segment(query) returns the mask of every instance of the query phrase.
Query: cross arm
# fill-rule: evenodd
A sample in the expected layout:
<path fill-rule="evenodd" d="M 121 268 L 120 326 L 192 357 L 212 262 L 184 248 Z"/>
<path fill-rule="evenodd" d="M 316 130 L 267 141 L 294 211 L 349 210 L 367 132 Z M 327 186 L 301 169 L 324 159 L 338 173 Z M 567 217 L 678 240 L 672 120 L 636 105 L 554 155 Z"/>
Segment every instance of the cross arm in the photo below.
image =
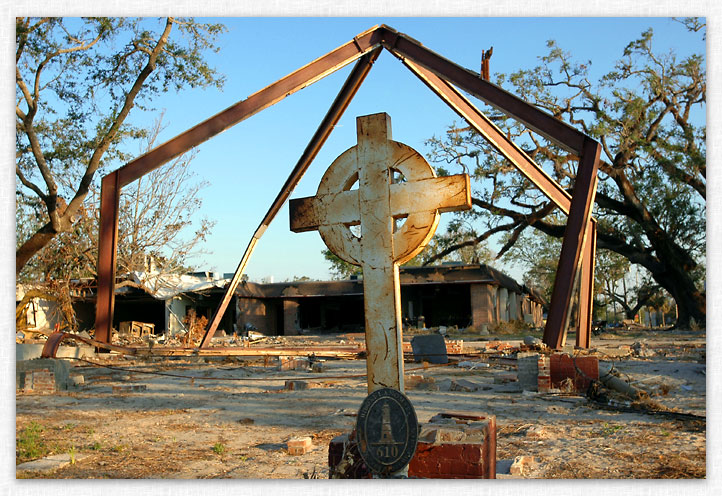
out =
<path fill-rule="evenodd" d="M 321 225 L 344 224 L 351 225 L 360 223 L 359 197 L 358 190 L 350 190 L 331 194 L 293 199 L 289 203 L 290 229 L 294 232 L 303 232 L 315 230 Z"/>
<path fill-rule="evenodd" d="M 472 207 L 470 181 L 468 174 L 459 174 L 450 176 L 435 177 L 403 183 L 392 184 L 390 198 L 392 216 L 398 217 L 419 212 L 437 210 L 441 213 L 460 210 L 467 210 Z"/>

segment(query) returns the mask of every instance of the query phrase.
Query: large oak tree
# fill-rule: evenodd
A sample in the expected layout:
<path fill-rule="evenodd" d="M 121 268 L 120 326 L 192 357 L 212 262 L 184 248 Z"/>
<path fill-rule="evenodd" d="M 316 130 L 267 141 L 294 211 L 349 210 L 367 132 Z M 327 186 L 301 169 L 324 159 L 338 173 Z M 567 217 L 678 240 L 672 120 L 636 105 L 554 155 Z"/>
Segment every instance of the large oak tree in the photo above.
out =
<path fill-rule="evenodd" d="M 706 246 L 706 144 L 706 71 L 704 54 L 679 58 L 673 53 L 659 54 L 653 48 L 653 32 L 649 30 L 627 45 L 615 67 L 596 81 L 589 77 L 590 62 L 578 63 L 552 40 L 538 66 L 498 77 L 498 84 L 597 139 L 603 147 L 594 215 L 598 220 L 598 248 L 612 251 L 647 270 L 653 279 L 675 299 L 679 310 L 679 326 L 687 326 L 690 318 L 704 324 L 706 312 L 704 282 Z M 502 233 L 504 244 L 499 255 L 509 250 L 530 226 L 556 239 L 564 236 L 563 220 L 550 202 L 471 129 L 451 126 L 444 136 L 432 138 L 430 159 L 439 165 L 439 172 L 460 168 L 468 170 L 475 180 L 472 211 L 464 214 L 482 232 L 475 237 L 447 248 L 440 256 L 461 247 L 483 241 L 493 234 Z M 524 148 L 526 152 L 571 193 L 574 184 L 578 158 L 554 146 L 536 134 L 501 116 L 495 115 L 496 122 Z M 705 27 L 697 20 L 688 20 L 687 26 L 692 34 L 686 34 L 681 25 L 679 36 L 703 36 Z"/>

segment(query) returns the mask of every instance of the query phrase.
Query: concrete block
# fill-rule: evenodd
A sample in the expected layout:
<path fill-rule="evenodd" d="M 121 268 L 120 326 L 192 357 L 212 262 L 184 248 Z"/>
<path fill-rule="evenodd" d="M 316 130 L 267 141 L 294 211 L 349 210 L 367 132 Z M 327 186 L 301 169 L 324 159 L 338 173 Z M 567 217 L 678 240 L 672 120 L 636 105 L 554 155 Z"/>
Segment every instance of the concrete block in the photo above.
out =
<path fill-rule="evenodd" d="M 16 466 L 16 471 L 38 471 L 42 472 L 54 470 L 71 464 L 73 459 L 69 453 L 53 455 L 37 460 L 26 462 Z M 89 456 L 88 454 L 75 454 L 74 459 L 77 462 Z"/>
<path fill-rule="evenodd" d="M 464 379 L 458 379 L 452 381 L 450 390 L 454 391 L 469 392 L 473 392 L 478 390 L 483 386 Z"/>
<path fill-rule="evenodd" d="M 85 384 L 85 380 L 83 375 L 72 375 L 74 376 L 70 376 L 70 381 L 75 387 L 79 387 Z"/>
<path fill-rule="evenodd" d="M 58 349 L 56 356 L 58 358 L 73 358 L 94 357 L 95 353 L 94 348 L 86 345 L 76 346 L 61 345 Z M 30 343 L 16 343 L 16 362 L 27 360 L 31 360 L 40 358 L 44 344 Z"/>
<path fill-rule="evenodd" d="M 517 356 L 518 376 L 518 380 L 523 390 L 532 391 L 537 391 L 538 387 L 538 383 L 537 379 L 538 375 L 538 360 L 539 354 L 535 353 L 519 353 Z"/>
<path fill-rule="evenodd" d="M 451 390 L 453 381 L 452 380 L 447 378 L 437 383 L 437 387 L 438 391 L 449 391 Z"/>
<path fill-rule="evenodd" d="M 512 475 L 522 476 L 529 473 L 538 463 L 536 458 L 532 456 L 517 456 L 514 460 L 510 467 L 509 472 Z"/>
<path fill-rule="evenodd" d="M 312 441 L 310 437 L 297 437 L 290 439 L 287 443 L 287 447 L 289 454 L 294 455 L 302 455 L 310 451 L 313 447 Z"/>
<path fill-rule="evenodd" d="M 123 394 L 135 392 L 141 392 L 146 390 L 148 386 L 141 384 L 137 384 L 133 385 L 120 385 L 111 387 L 114 394 Z"/>

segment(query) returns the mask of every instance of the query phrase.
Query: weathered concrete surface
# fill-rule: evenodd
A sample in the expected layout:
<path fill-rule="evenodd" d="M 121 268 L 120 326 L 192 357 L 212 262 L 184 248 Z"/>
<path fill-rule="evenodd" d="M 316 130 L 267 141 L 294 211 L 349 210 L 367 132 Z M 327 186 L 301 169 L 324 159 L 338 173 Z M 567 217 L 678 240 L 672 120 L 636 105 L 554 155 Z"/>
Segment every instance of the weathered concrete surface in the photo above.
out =
<path fill-rule="evenodd" d="M 16 361 L 30 360 L 40 358 L 44 344 L 28 343 L 16 343 Z M 59 358 L 75 358 L 92 357 L 96 355 L 92 346 L 60 346 L 56 355 Z"/>
<path fill-rule="evenodd" d="M 34 471 L 43 472 L 50 471 L 70 465 L 73 461 L 78 462 L 90 456 L 86 454 L 76 454 L 73 458 L 69 453 L 53 455 L 41 459 L 23 463 L 16 466 L 16 471 Z"/>

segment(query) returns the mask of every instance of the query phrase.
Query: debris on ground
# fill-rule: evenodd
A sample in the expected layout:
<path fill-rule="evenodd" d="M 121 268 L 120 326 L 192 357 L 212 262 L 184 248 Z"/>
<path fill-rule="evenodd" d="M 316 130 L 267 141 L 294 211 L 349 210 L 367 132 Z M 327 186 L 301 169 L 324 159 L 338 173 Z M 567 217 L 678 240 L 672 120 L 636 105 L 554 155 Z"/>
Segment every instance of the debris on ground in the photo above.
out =
<path fill-rule="evenodd" d="M 259 356 L 126 356 L 105 353 L 81 360 L 52 360 L 69 366 L 68 389 L 53 389 L 49 394 L 29 395 L 19 385 L 16 400 L 16 466 L 19 477 L 46 478 L 328 478 L 341 469 L 328 467 L 329 443 L 338 436 L 352 432 L 359 406 L 367 394 L 366 365 L 356 354 L 325 356 L 323 363 L 310 350 L 298 360 L 299 369 L 278 370 L 279 358 Z M 405 363 L 406 394 L 411 400 L 420 423 L 427 422 L 440 411 L 476 410 L 481 405 L 497 418 L 497 455 L 499 478 L 704 478 L 706 474 L 706 353 L 704 333 L 649 332 L 644 338 L 620 328 L 617 338 L 595 341 L 592 351 L 574 350 L 572 337 L 564 353 L 530 347 L 521 335 L 513 339 L 502 333 L 492 342 L 466 334 L 463 355 L 444 364 Z M 277 347 L 326 349 L 340 345 L 339 335 L 307 336 L 268 337 L 261 346 L 266 350 L 270 340 L 284 341 Z M 23 463 L 75 452 L 75 462 L 45 472 L 20 469 Z M 312 447 L 302 455 L 289 456 L 289 440 L 310 436 Z M 549 392 L 538 392 L 539 357 L 548 365 Z M 503 474 L 502 461 L 509 461 L 507 473 L 520 457 L 532 457 L 533 463 L 520 460 L 520 475 Z M 363 333 L 343 338 L 357 344 L 363 342 Z M 349 444 L 344 460 L 354 460 L 353 446 Z M 627 385 L 613 389 L 610 375 Z M 146 386 L 146 391 L 132 391 L 133 386 Z M 592 378 L 596 359 L 599 378 Z M 324 368 L 310 375 L 317 362 Z M 54 372 L 54 366 L 42 365 L 41 369 Z M 579 386 L 591 378 L 587 391 Z M 287 389 L 285 381 L 297 381 Z"/>

